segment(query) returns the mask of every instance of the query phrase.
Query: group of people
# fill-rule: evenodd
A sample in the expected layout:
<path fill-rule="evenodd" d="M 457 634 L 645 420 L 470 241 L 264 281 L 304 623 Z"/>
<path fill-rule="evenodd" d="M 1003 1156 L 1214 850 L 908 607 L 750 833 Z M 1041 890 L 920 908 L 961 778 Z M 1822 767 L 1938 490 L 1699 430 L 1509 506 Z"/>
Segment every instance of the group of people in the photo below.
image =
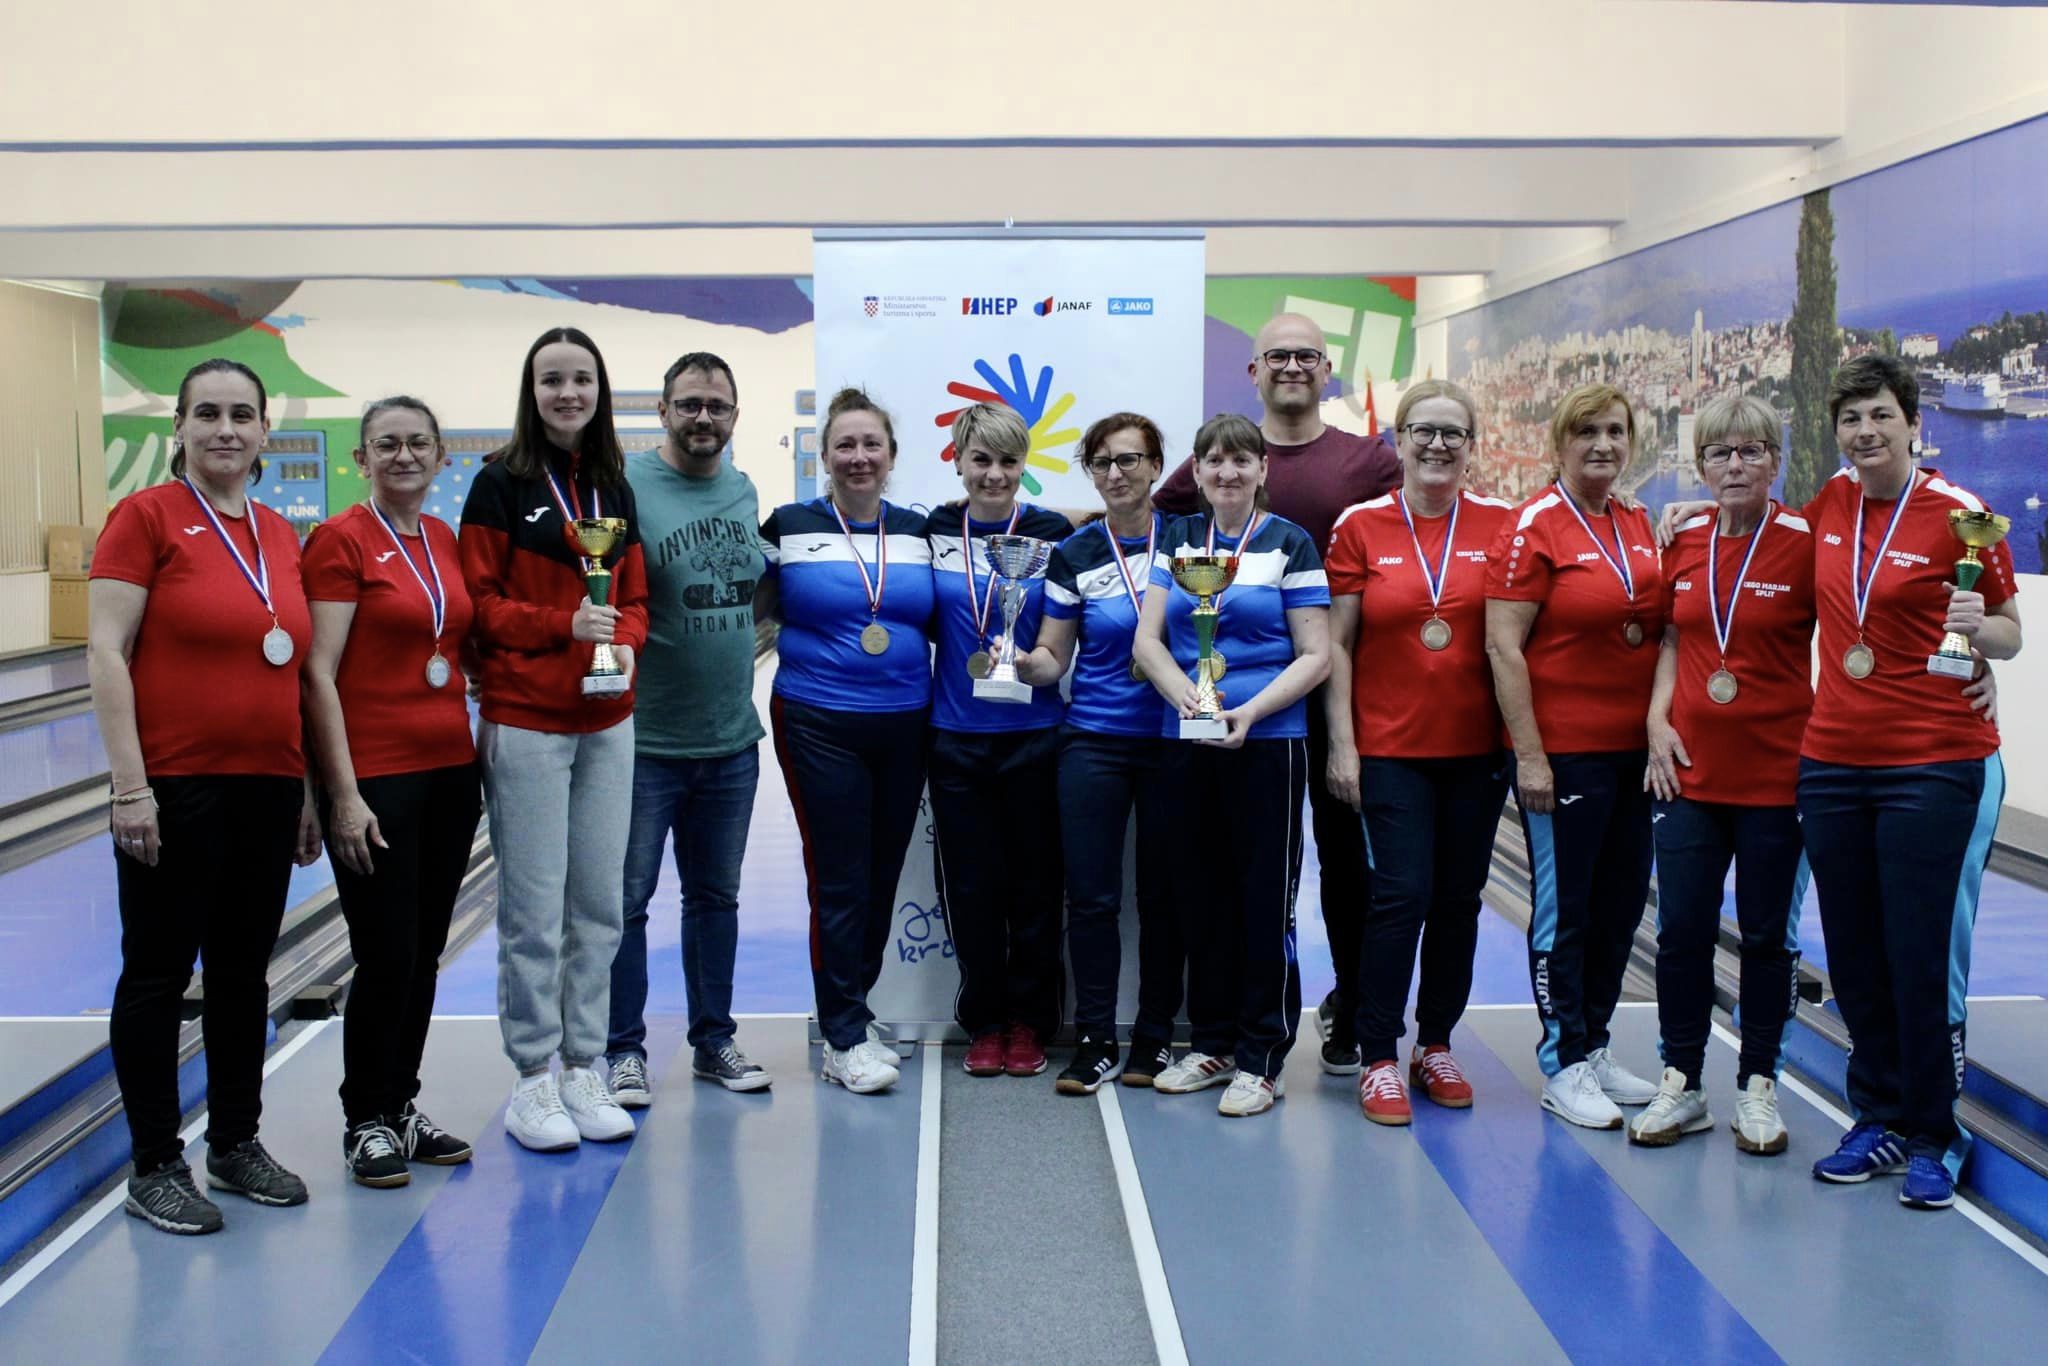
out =
<path fill-rule="evenodd" d="M 516 1079 L 504 1126 L 533 1150 L 626 1138 L 652 1095 L 646 1056 L 647 910 L 673 835 L 693 1073 L 739 1092 L 772 1082 L 738 1047 L 731 1009 L 739 881 L 764 732 L 751 700 L 756 621 L 781 623 L 769 726 L 803 844 L 823 1080 L 866 1095 L 897 1081 L 899 1057 L 872 1008 L 921 794 L 929 790 L 939 897 L 955 950 L 970 1075 L 1041 1074 L 1072 970 L 1076 1043 L 1056 1089 L 1087 1096 L 1112 1079 L 1174 1095 L 1220 1086 L 1225 1116 L 1270 1110 L 1303 1013 L 1294 916 L 1308 808 L 1337 982 L 1315 1011 L 1325 1072 L 1355 1076 L 1365 1119 L 1409 1124 L 1411 1089 L 1442 1107 L 1474 1103 L 1450 1039 L 1470 995 L 1482 891 L 1511 789 L 1531 857 L 1529 960 L 1547 1112 L 1586 1125 L 1657 1147 L 1712 1126 L 1703 1081 L 1723 883 L 1733 864 L 1743 963 L 1734 1141 L 1748 1153 L 1786 1150 L 1776 1095 L 1808 870 L 1818 888 L 1833 986 L 1854 1041 L 1848 1089 L 1858 1122 L 1814 1174 L 1845 1183 L 1903 1170 L 1906 1204 L 1949 1204 L 1965 1138 L 1955 1126 L 1970 922 L 2003 787 L 1988 661 L 2020 648 L 2009 555 L 1993 546 L 1981 584 L 1958 588 L 1948 513 L 1983 504 L 1917 461 L 1917 390 L 1909 367 L 1875 355 L 1842 366 L 1829 402 L 1846 468 L 1800 511 L 1774 502 L 1781 425 L 1761 400 L 1723 397 L 1697 414 L 1694 457 L 1712 501 L 1669 509 L 1660 530 L 1621 488 L 1638 440 L 1629 397 L 1599 383 L 1569 393 L 1549 424 L 1556 481 L 1517 507 L 1464 487 L 1480 414 L 1455 383 L 1411 384 L 1388 436 L 1353 436 L 1321 420 L 1331 365 L 1314 321 L 1282 314 L 1260 331 L 1249 366 L 1263 418 L 1215 417 L 1171 474 L 1158 425 L 1128 411 L 1096 420 L 1077 449 L 1101 508 L 1056 510 L 1019 501 L 1031 433 L 1004 405 L 967 408 L 951 432 L 963 497 L 925 513 L 886 498 L 898 448 L 890 416 L 858 388 L 832 397 L 820 433 L 826 493 L 759 515 L 753 484 L 723 457 L 739 414 L 735 376 L 717 355 L 688 353 L 664 377 L 660 451 L 623 458 L 602 354 L 574 328 L 546 332 L 523 359 L 512 440 L 473 479 L 458 533 L 421 509 L 447 451 L 429 407 L 403 395 L 369 405 L 356 454 L 371 494 L 307 540 L 246 495 L 268 432 L 262 380 L 235 361 L 201 363 L 179 389 L 173 479 L 120 502 L 95 558 L 89 667 L 111 768 L 124 956 L 110 1033 L 136 1154 L 128 1210 L 174 1233 L 222 1226 L 181 1156 L 176 1078 L 179 1002 L 201 953 L 208 1071 L 207 1186 L 278 1206 L 307 1195 L 257 1138 L 268 966 L 293 865 L 329 848 L 357 965 L 344 1022 L 343 1159 L 361 1185 L 404 1185 L 410 1162 L 462 1163 L 472 1151 L 417 1106 L 436 972 L 484 807 L 497 868 L 500 1024 Z M 1617 1060 L 1608 1033 L 1657 862 L 1658 998 L 1664 1068 L 1654 1084 Z M 1139 995 L 1129 1039 L 1117 1037 L 1125 831 L 1135 816 Z M 988 538 L 1051 542 L 1005 638 Z M 1214 664 L 1197 668 L 1197 602 L 1172 571 L 1191 556 L 1226 557 L 1232 577 L 1213 601 Z M 1056 847 L 1004 838 L 1018 805 L 1058 812 Z M 1945 631 L 1969 642 L 1973 679 L 1928 672 Z M 977 696 L 994 659 L 1010 655 L 1027 696 Z M 586 517 L 624 522 L 600 555 L 573 530 Z M 1214 689 L 1222 734 L 1178 739 Z M 583 684 L 606 646 L 626 686 Z M 1399 1055 L 1420 948 L 1413 1049 Z"/>

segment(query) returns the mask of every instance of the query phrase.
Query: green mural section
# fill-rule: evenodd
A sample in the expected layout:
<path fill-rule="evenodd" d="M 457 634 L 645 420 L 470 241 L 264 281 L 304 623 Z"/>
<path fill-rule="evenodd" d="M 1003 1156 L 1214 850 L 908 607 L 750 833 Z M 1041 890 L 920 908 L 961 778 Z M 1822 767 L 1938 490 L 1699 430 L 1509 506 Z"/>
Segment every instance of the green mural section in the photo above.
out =
<path fill-rule="evenodd" d="M 1213 277 L 1205 288 L 1205 311 L 1210 318 L 1253 337 L 1268 319 L 1281 312 L 1300 312 L 1320 323 L 1329 339 L 1334 372 L 1350 392 L 1361 379 L 1405 381 L 1413 370 L 1415 283 L 1413 277 L 1309 276 Z"/>

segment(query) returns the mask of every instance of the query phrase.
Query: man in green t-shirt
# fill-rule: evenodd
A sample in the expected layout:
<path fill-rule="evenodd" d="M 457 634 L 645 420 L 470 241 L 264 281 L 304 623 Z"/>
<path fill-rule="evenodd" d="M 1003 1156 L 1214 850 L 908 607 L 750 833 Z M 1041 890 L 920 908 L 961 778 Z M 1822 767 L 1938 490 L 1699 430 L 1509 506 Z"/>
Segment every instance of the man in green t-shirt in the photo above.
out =
<path fill-rule="evenodd" d="M 694 1074 L 739 1092 L 767 1088 L 772 1078 L 737 1049 L 731 1012 L 740 872 L 759 774 L 757 745 L 764 733 L 753 704 L 754 594 L 766 561 L 758 537 L 758 501 L 753 482 L 724 457 L 737 417 L 736 384 L 727 361 L 709 353 L 692 352 L 675 361 L 665 376 L 660 412 L 667 439 L 658 451 L 631 456 L 626 473 L 637 503 L 648 581 L 649 633 L 638 663 L 632 813 L 624 874 L 625 928 L 612 970 L 608 1056 L 613 1098 L 630 1109 L 649 1106 L 644 1013 L 648 993 L 647 916 L 671 832 L 681 885 L 682 961 Z"/>

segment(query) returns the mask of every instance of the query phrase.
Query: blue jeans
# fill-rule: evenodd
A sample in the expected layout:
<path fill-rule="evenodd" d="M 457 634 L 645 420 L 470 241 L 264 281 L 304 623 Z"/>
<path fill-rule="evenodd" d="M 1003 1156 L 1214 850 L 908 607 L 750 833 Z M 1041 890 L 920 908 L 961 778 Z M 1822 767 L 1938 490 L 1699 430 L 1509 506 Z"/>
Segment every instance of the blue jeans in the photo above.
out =
<path fill-rule="evenodd" d="M 688 1042 L 696 1048 L 715 1048 L 731 1041 L 736 1030 L 731 1011 L 737 935 L 737 900 L 742 864 L 759 775 L 758 748 L 751 746 L 730 756 L 676 760 L 641 753 L 635 756 L 628 844 L 624 866 L 624 924 L 619 950 L 612 967 L 608 1057 L 645 1056 L 645 1006 L 648 993 L 647 940 L 648 907 L 659 878 L 662 853 L 672 830 L 675 834 L 675 863 L 681 881 L 682 961 L 688 1016 Z"/>

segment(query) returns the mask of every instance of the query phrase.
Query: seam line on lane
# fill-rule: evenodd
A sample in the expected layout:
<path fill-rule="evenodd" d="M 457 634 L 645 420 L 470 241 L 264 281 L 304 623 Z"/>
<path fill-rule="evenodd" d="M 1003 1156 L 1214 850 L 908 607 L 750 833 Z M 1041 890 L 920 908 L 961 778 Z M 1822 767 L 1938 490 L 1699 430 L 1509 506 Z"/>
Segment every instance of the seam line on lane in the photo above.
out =
<path fill-rule="evenodd" d="M 920 1102 L 908 1359 L 910 1366 L 935 1366 L 937 1356 L 939 1198 L 943 1047 L 929 1042 L 920 1049 Z"/>
<path fill-rule="evenodd" d="M 32 1281 L 79 1242 L 108 1216 L 124 1204 L 128 1189 L 123 1181 L 37 1253 L 0 1287 L 0 1308 L 25 1290 Z M 263 1068 L 263 1077 L 267 1079 L 315 1038 L 333 1021 L 324 1019 L 311 1023 L 267 1059 Z M 179 1133 L 181 1151 L 202 1135 L 208 1122 L 208 1111 L 202 1110 L 192 1123 Z"/>
<path fill-rule="evenodd" d="M 2048 1259 L 1983 1210 L 1975 1201 L 1958 1190 L 1955 1195 L 1954 1208 L 1994 1240 L 2011 1251 L 2036 1271 L 2048 1277 Z M 1853 1122 L 1849 1115 L 1811 1087 L 1788 1074 L 1780 1074 L 1779 1085 L 1815 1108 L 1830 1121 L 1846 1131 Z M 1714 1037 L 1740 1053 L 1740 1038 L 1716 1021 L 1712 1026 Z"/>
<path fill-rule="evenodd" d="M 1187 1366 L 1189 1360 L 1165 1270 L 1114 1083 L 1105 1083 L 1096 1093 L 1118 1187 L 1124 1217 L 1134 1256 L 1155 1347 L 1161 1366 Z"/>

